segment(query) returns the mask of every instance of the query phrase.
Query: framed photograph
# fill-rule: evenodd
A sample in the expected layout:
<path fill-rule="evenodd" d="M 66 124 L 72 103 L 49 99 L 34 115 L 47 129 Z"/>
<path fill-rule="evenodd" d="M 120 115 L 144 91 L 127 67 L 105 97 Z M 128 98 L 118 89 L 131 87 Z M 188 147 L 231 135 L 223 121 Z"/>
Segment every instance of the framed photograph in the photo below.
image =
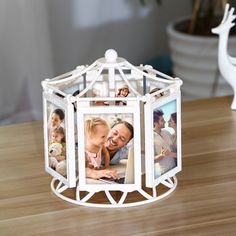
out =
<path fill-rule="evenodd" d="M 180 91 L 175 91 L 174 93 L 167 96 L 157 97 L 150 95 L 149 100 L 145 105 L 145 138 L 146 136 L 145 143 L 146 169 L 146 185 L 149 187 L 153 187 L 170 177 L 173 177 L 177 172 L 181 171 L 182 166 L 181 153 L 181 112 Z"/>
<path fill-rule="evenodd" d="M 74 127 L 74 106 L 65 98 L 58 96 L 55 94 L 49 94 L 45 92 L 43 94 L 44 118 L 44 133 L 45 167 L 46 171 L 50 174 L 55 178 L 63 182 L 66 186 L 70 187 L 74 187 L 76 184 L 75 161 L 75 150 Z"/>
<path fill-rule="evenodd" d="M 141 188 L 141 169 L 140 132 L 139 101 L 132 101 L 131 103 L 124 106 L 111 105 L 107 106 L 91 106 L 77 99 L 77 104 L 78 110 L 77 117 L 78 137 L 79 181 L 79 189 L 82 190 L 92 191 L 111 190 L 118 190 L 130 192 L 135 190 Z"/>

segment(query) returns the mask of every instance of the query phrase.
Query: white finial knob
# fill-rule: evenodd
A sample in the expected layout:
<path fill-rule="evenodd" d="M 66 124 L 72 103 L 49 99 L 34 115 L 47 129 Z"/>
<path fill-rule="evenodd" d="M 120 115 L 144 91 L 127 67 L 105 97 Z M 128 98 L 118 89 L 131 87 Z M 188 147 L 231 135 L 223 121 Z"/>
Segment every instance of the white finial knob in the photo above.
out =
<path fill-rule="evenodd" d="M 106 51 L 105 54 L 105 58 L 107 62 L 116 62 L 116 60 L 118 56 L 117 52 L 113 49 L 110 49 Z"/>

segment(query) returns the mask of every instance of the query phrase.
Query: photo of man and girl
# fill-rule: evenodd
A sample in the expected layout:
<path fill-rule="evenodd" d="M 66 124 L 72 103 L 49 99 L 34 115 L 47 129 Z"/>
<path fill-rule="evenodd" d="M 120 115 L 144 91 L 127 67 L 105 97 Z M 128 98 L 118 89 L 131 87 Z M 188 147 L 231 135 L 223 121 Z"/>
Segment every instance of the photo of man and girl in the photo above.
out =
<path fill-rule="evenodd" d="M 49 103 L 47 107 L 48 107 L 48 149 L 49 167 L 56 171 L 60 174 L 64 176 L 65 176 L 67 172 L 66 167 L 66 145 L 65 124 L 65 114 L 64 110 Z"/>
<path fill-rule="evenodd" d="M 154 179 L 155 179 L 166 173 L 171 170 L 177 166 L 177 121 L 176 104 L 176 100 L 173 101 L 153 110 L 153 125 L 154 147 Z"/>
<path fill-rule="evenodd" d="M 127 160 L 129 149 L 132 144 L 133 134 L 134 134 L 133 127 L 133 114 L 129 113 L 115 114 L 111 113 L 111 114 L 84 115 L 84 137 L 85 141 L 84 146 L 85 156 L 86 178 L 96 179 L 107 178 L 117 181 L 121 178 L 115 167 L 120 163 L 120 160 Z M 47 102 L 47 127 L 48 149 L 48 167 L 62 176 L 67 176 L 67 164 L 66 141 L 65 116 L 65 110 L 58 106 L 48 101 Z M 79 126 L 75 129 L 79 132 Z"/>
<path fill-rule="evenodd" d="M 121 178 L 120 177 L 116 169 L 111 167 L 119 164 L 122 159 L 127 159 L 129 150 L 130 144 L 134 134 L 132 122 L 129 120 L 132 120 L 132 114 L 125 114 L 121 115 L 126 119 L 119 119 L 114 123 L 109 122 L 109 120 L 115 120 L 108 117 L 114 114 L 104 116 L 94 115 L 85 115 L 84 121 L 85 141 L 84 145 L 85 149 L 85 164 L 86 178 L 97 179 L 105 178 L 117 181 Z"/>

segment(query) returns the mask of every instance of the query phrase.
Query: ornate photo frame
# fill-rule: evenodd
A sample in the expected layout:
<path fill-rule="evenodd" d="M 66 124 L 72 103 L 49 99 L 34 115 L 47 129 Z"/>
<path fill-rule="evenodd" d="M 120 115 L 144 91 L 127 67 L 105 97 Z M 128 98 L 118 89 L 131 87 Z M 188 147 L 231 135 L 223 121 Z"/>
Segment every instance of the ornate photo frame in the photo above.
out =
<path fill-rule="evenodd" d="M 75 149 L 74 126 L 74 107 L 72 103 L 66 97 L 62 97 L 55 94 L 48 94 L 47 92 L 43 92 L 43 98 L 44 120 L 44 137 L 45 165 L 45 170 L 51 175 L 66 185 L 70 187 L 76 186 L 75 158 L 75 152 L 72 151 Z M 60 124 L 56 126 L 51 125 L 54 120 L 54 116 L 59 119 Z M 63 140 L 57 137 L 63 133 Z"/>
<path fill-rule="evenodd" d="M 78 153 L 79 159 L 78 163 L 79 175 L 79 190 L 83 190 L 95 192 L 97 191 L 118 190 L 126 192 L 130 192 L 141 188 L 141 166 L 140 143 L 140 120 L 139 113 L 140 109 L 138 101 L 129 101 L 130 103 L 125 106 L 94 106 L 90 107 L 90 103 L 83 101 L 83 97 L 77 100 L 77 119 L 78 125 L 77 123 L 78 131 L 77 129 L 78 137 Z M 132 165 L 129 168 L 129 172 L 132 172 L 132 180 L 128 182 L 121 184 L 116 183 L 118 182 L 113 181 L 101 179 L 95 180 L 97 179 L 86 178 L 86 160 L 85 151 L 86 134 L 84 125 L 88 119 L 92 119 L 95 118 L 101 119 L 106 121 L 110 127 L 110 129 L 120 120 L 128 122 L 133 126 L 133 138 L 127 145 L 127 149 L 130 149 L 127 155 L 127 163 L 118 163 L 124 165 L 125 171 L 124 175 L 126 179 L 128 165 Z M 114 165 L 110 165 L 107 169 L 114 169 L 117 167 Z M 117 172 L 120 174 L 120 168 Z M 129 160 L 131 156 L 132 160 Z"/>
<path fill-rule="evenodd" d="M 157 100 L 154 95 L 150 95 L 148 102 L 144 105 L 145 115 L 145 138 L 146 136 L 145 145 L 145 151 L 146 161 L 145 159 L 146 185 L 149 187 L 154 187 L 161 183 L 165 182 L 166 179 L 172 177 L 182 169 L 181 144 L 181 105 L 180 90 L 176 90 L 167 96 L 159 97 Z M 161 130 L 161 132 L 157 132 L 156 130 Z M 174 130 L 173 125 L 175 128 Z"/>

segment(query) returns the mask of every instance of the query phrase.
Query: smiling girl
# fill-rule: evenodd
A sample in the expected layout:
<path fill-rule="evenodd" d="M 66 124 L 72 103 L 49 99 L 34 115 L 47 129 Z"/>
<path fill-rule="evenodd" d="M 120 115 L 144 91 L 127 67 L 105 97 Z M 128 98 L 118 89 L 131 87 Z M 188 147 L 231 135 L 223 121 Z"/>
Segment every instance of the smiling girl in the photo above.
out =
<path fill-rule="evenodd" d="M 109 126 L 105 120 L 98 117 L 94 117 L 87 119 L 85 122 L 85 135 L 86 139 L 85 148 L 85 153 L 86 167 L 88 167 L 94 169 L 100 169 L 101 167 L 102 156 L 104 157 L 105 165 L 106 169 L 109 165 L 110 160 L 110 156 L 107 150 L 104 145 L 107 139 L 107 136 L 109 132 Z"/>

